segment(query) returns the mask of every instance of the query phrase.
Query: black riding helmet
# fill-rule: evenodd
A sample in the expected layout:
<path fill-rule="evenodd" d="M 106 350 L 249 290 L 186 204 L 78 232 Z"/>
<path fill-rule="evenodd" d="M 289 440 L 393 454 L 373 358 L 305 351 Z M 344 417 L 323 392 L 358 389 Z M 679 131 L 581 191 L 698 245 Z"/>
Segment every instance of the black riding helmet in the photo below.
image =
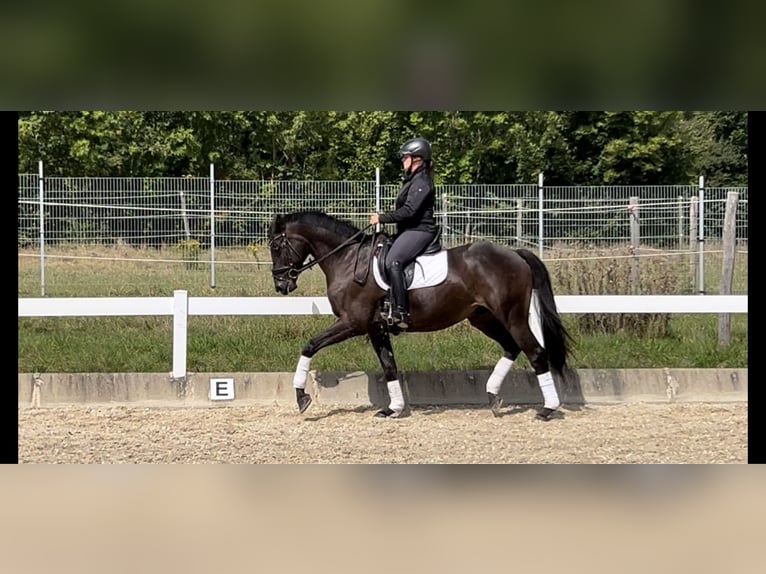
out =
<path fill-rule="evenodd" d="M 403 145 L 399 151 L 399 157 L 401 158 L 407 155 L 420 157 L 427 161 L 432 160 L 431 145 L 426 139 L 418 137 L 408 141 Z"/>

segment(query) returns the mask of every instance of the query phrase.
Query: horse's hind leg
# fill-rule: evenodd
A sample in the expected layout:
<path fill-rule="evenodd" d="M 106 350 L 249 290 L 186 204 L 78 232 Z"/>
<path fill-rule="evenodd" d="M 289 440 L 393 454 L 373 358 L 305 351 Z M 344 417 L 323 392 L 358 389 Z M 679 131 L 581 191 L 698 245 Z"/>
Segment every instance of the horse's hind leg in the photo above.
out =
<path fill-rule="evenodd" d="M 527 312 L 517 305 L 511 313 L 510 326 L 511 335 L 525 353 L 537 377 L 539 386 L 542 392 L 544 400 L 544 407 L 538 411 L 536 418 L 543 420 L 550 420 L 551 416 L 560 406 L 560 401 L 550 369 L 547 353 L 543 346 L 544 342 L 538 341 L 530 326 Z M 532 320 L 537 321 L 537 317 L 533 313 Z"/>
<path fill-rule="evenodd" d="M 371 342 L 383 369 L 386 382 L 389 394 L 389 405 L 375 414 L 376 417 L 390 418 L 396 418 L 402 415 L 405 408 L 405 402 L 399 378 L 389 334 L 382 322 L 377 321 L 370 324 L 368 332 Z"/>
<path fill-rule="evenodd" d="M 504 380 L 521 350 L 506 327 L 487 309 L 481 308 L 468 317 L 469 322 L 476 328 L 500 344 L 504 351 L 504 355 L 496 364 L 486 383 L 486 390 L 490 406 L 494 415 L 499 417 L 502 400 L 499 395 Z"/>

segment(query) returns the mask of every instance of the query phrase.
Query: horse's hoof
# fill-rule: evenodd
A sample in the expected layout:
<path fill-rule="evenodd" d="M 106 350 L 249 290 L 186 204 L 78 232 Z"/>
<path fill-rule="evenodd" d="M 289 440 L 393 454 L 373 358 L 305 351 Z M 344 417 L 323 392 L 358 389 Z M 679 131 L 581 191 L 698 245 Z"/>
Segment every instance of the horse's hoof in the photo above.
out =
<path fill-rule="evenodd" d="M 501 416 L 500 409 L 503 403 L 502 399 L 493 393 L 487 392 L 490 407 L 494 416 L 499 417 Z"/>
<path fill-rule="evenodd" d="M 538 411 L 535 418 L 538 420 L 547 421 L 551 420 L 553 414 L 557 410 L 544 407 Z"/>
<path fill-rule="evenodd" d="M 389 408 L 384 408 L 375 413 L 374 417 L 379 418 L 396 418 L 400 415 Z"/>
<path fill-rule="evenodd" d="M 299 413 L 303 413 L 307 410 L 310 405 L 312 401 L 311 396 L 307 394 L 304 394 L 297 399 L 299 411 Z"/>

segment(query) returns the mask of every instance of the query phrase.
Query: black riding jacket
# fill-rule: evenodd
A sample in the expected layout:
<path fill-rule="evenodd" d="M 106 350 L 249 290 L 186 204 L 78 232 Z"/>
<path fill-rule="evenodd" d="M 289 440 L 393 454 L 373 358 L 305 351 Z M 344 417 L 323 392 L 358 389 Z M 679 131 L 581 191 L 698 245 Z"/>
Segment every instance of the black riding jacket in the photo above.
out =
<path fill-rule="evenodd" d="M 409 229 L 436 233 L 436 228 L 434 216 L 435 194 L 435 186 L 425 167 L 421 165 L 417 170 L 405 177 L 403 185 L 396 199 L 394 212 L 380 213 L 379 218 L 379 223 L 397 223 L 397 234 Z"/>

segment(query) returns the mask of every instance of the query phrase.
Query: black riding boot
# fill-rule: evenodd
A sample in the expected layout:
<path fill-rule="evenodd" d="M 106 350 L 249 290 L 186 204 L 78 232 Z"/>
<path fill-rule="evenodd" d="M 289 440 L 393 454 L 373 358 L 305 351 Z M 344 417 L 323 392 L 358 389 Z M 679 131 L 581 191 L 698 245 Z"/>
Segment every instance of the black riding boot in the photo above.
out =
<path fill-rule="evenodd" d="M 400 262 L 396 261 L 388 268 L 389 280 L 391 287 L 392 317 L 395 325 L 402 329 L 406 329 L 410 327 L 410 321 L 408 297 L 408 293 L 405 284 L 404 273 L 402 268 Z"/>

